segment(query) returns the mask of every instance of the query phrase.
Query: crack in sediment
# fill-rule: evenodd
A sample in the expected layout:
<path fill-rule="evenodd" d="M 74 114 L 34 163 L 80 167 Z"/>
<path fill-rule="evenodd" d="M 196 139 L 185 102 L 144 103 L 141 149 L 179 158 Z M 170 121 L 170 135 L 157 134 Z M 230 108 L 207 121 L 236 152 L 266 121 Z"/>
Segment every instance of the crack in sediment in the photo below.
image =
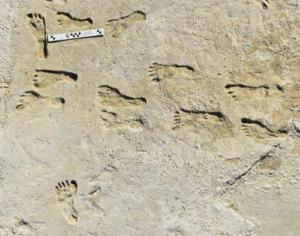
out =
<path fill-rule="evenodd" d="M 233 179 L 229 180 L 226 182 L 227 184 L 232 186 L 233 185 L 238 181 L 244 176 L 248 174 L 257 164 L 269 156 L 269 155 L 275 148 L 279 146 L 279 144 L 277 144 L 273 146 L 267 153 L 263 155 L 256 161 L 244 172 L 238 176 Z"/>

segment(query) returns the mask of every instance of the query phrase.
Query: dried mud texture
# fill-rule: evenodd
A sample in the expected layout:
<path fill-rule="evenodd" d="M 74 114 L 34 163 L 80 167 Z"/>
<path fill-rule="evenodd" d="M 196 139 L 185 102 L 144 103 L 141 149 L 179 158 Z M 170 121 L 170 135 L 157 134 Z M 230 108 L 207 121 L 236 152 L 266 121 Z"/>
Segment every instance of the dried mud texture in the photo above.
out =
<path fill-rule="evenodd" d="M 63 6 L 64 5 L 69 1 L 65 0 L 45 0 L 47 2 L 45 3 L 51 4 L 55 4 L 53 5 Z"/>
<path fill-rule="evenodd" d="M 261 161 L 261 163 L 260 168 L 263 169 L 276 171 L 280 168 L 281 162 L 281 158 L 276 156 L 269 156 L 267 157 Z"/>
<path fill-rule="evenodd" d="M 120 36 L 122 33 L 133 25 L 139 23 L 143 23 L 146 19 L 146 14 L 142 12 L 138 11 L 129 15 L 118 19 L 109 20 L 105 27 L 105 31 L 114 39 L 120 37 Z"/>
<path fill-rule="evenodd" d="M 105 1 L 35 0 L 2 0 L 0 11 L 0 136 L 0 236 L 26 235 L 45 236 L 111 236 L 176 236 L 265 236 L 300 235 L 299 217 L 300 159 L 300 33 L 299 12 L 300 4 L 298 0 L 198 1 L 121 0 Z M 104 36 L 46 43 L 46 35 L 105 28 Z"/>

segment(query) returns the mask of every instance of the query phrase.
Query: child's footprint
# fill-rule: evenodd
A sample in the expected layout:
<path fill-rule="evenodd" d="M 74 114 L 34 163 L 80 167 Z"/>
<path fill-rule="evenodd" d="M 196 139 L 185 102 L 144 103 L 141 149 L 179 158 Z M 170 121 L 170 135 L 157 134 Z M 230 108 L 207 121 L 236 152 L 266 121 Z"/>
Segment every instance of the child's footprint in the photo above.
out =
<path fill-rule="evenodd" d="M 42 14 L 33 13 L 31 13 L 27 15 L 28 26 L 32 35 L 35 40 L 37 48 L 37 58 L 41 60 L 46 58 L 48 54 L 47 47 L 46 36 L 45 21 L 43 16 L 40 15 Z"/>
<path fill-rule="evenodd" d="M 103 110 L 100 115 L 101 120 L 101 124 L 103 128 L 108 129 L 129 129 L 133 131 L 141 131 L 143 128 L 144 124 L 142 120 L 138 118 L 132 118 L 124 119 L 119 117 L 116 113 L 110 112 Z"/>
<path fill-rule="evenodd" d="M 40 70 L 37 70 L 36 73 L 32 74 L 31 73 L 30 80 L 34 88 L 38 90 L 39 89 L 41 90 L 60 82 L 67 82 L 71 83 L 76 81 L 78 76 L 75 74 L 70 72 L 62 71 L 41 70 Z"/>
<path fill-rule="evenodd" d="M 99 89 L 98 96 L 102 106 L 107 107 L 111 107 L 116 109 L 133 108 L 139 108 L 145 105 L 146 103 L 146 99 L 141 97 L 140 98 L 136 98 L 130 97 L 120 93 L 118 89 L 105 85 L 101 86 L 99 86 Z"/>
<path fill-rule="evenodd" d="M 77 185 L 76 181 L 72 180 L 70 183 L 66 180 L 65 182 L 58 183 L 58 186 L 55 187 L 56 192 L 56 196 L 57 202 L 60 208 L 63 215 L 69 224 L 74 225 L 77 223 L 78 214 L 74 208 L 73 204 L 74 206 L 73 200 L 76 195 L 77 189 Z"/>
<path fill-rule="evenodd" d="M 107 25 L 105 26 L 105 30 L 110 34 L 112 38 L 118 38 L 125 30 L 131 26 L 136 23 L 143 23 L 146 19 L 146 14 L 140 11 L 136 11 L 129 15 L 118 19 L 115 19 L 108 21 Z"/>
<path fill-rule="evenodd" d="M 16 106 L 16 110 L 19 112 L 22 112 L 28 110 L 32 110 L 42 105 L 48 104 L 49 106 L 57 108 L 57 107 L 61 107 L 64 102 L 65 104 L 65 100 L 62 98 L 58 98 L 44 97 L 33 91 L 28 91 L 26 92 L 20 96 L 19 105 Z"/>
<path fill-rule="evenodd" d="M 175 78 L 180 79 L 199 79 L 200 75 L 198 71 L 194 70 L 192 67 L 183 65 L 164 65 L 156 63 L 153 63 L 151 67 L 149 69 L 149 75 L 152 81 L 156 81 L 157 82 L 173 79 Z"/>
<path fill-rule="evenodd" d="M 69 29 L 86 29 L 90 28 L 93 23 L 92 19 L 90 18 L 82 19 L 76 18 L 72 16 L 68 13 L 62 12 L 58 12 L 56 18 L 57 16 L 58 23 L 61 28 L 66 30 Z"/>

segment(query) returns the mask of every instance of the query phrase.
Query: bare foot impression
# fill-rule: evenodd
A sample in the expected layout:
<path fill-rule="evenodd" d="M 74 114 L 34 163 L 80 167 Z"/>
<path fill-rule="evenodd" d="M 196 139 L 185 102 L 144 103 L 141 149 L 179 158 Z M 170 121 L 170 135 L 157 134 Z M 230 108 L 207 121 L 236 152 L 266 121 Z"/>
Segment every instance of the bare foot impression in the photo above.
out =
<path fill-rule="evenodd" d="M 37 49 L 37 54 L 36 54 L 38 59 L 42 60 L 46 58 L 48 54 L 47 48 L 46 35 L 45 21 L 43 16 L 40 15 L 42 14 L 33 13 L 31 13 L 27 15 L 28 26 L 30 30 L 31 34 L 35 40 Z"/>
<path fill-rule="evenodd" d="M 139 23 L 143 23 L 146 19 L 146 14 L 140 11 L 137 11 L 127 16 L 117 19 L 110 20 L 105 27 L 106 32 L 108 32 L 111 37 L 115 39 L 116 38 L 120 37 L 121 34 L 127 29 L 134 24 Z"/>
<path fill-rule="evenodd" d="M 174 131 L 176 131 L 187 128 L 201 122 L 216 124 L 221 124 L 226 122 L 225 116 L 219 112 L 214 112 L 194 111 L 189 111 L 181 110 L 177 112 L 176 112 L 173 118 L 173 122 L 172 129 Z"/>
<path fill-rule="evenodd" d="M 111 107 L 116 109 L 131 108 L 138 108 L 144 106 L 146 103 L 146 99 L 141 97 L 142 98 L 133 98 L 122 94 L 115 88 L 110 87 L 105 85 L 106 86 L 99 86 L 99 89 L 98 96 L 101 102 L 101 104 L 105 107 Z"/>
<path fill-rule="evenodd" d="M 121 129 L 125 128 L 126 129 L 130 129 L 134 131 L 140 131 L 143 127 L 144 125 L 142 120 L 140 119 L 133 119 L 135 118 L 129 119 L 123 119 L 119 117 L 116 113 L 110 112 L 103 110 L 100 115 L 101 121 L 102 126 L 107 129 Z"/>
<path fill-rule="evenodd" d="M 86 29 L 90 28 L 93 23 L 92 19 L 90 18 L 82 19 L 76 18 L 72 16 L 68 13 L 62 12 L 58 12 L 56 16 L 58 21 L 58 25 L 63 29 Z"/>
<path fill-rule="evenodd" d="M 163 65 L 155 63 L 149 68 L 149 75 L 152 81 L 154 81 L 158 82 L 163 80 L 178 79 L 195 79 L 199 78 L 199 73 L 189 66 L 179 65 Z"/>
<path fill-rule="evenodd" d="M 262 100 L 268 97 L 269 95 L 269 87 L 265 85 L 261 86 L 248 86 L 240 84 L 228 84 L 230 85 L 226 85 L 225 88 L 228 92 L 227 92 L 233 101 L 237 102 L 241 102 L 255 100 Z"/>
<path fill-rule="evenodd" d="M 42 222 L 30 222 L 23 220 L 25 219 L 18 218 L 17 217 L 18 221 L 12 229 L 12 234 L 14 235 L 18 235 L 22 236 L 24 235 L 29 236 L 36 235 L 35 232 L 36 231 L 40 228 L 46 223 Z M 8 235 L 6 234 L 0 234 L 3 235 Z M 12 235 L 11 234 L 7 234 L 10 235 Z"/>
<path fill-rule="evenodd" d="M 77 191 L 77 185 L 76 181 L 72 180 L 70 183 L 66 180 L 65 182 L 57 183 L 59 184 L 55 188 L 57 203 L 64 217 L 69 224 L 74 225 L 77 223 L 78 214 L 74 208 L 74 203 L 73 201 Z"/>
<path fill-rule="evenodd" d="M 16 106 L 16 110 L 19 112 L 27 111 L 28 110 L 32 110 L 39 107 L 40 106 L 44 105 L 48 105 L 55 108 L 61 107 L 65 102 L 63 98 L 58 98 L 44 97 L 33 91 L 29 91 L 27 92 L 26 92 L 20 96 L 19 105 Z"/>
<path fill-rule="evenodd" d="M 248 118 L 244 118 L 241 120 L 242 124 L 242 130 L 245 135 L 249 138 L 253 139 L 259 142 L 276 138 L 283 138 L 287 137 L 287 135 L 288 131 L 284 130 L 278 130 L 274 131 L 269 128 L 261 122 L 256 120 L 246 119 Z"/>
<path fill-rule="evenodd" d="M 61 71 L 41 70 L 36 70 L 36 72 L 30 75 L 30 80 L 33 86 L 36 90 L 39 90 L 44 89 L 57 83 L 65 82 L 72 83 L 76 81 L 77 81 L 77 74 L 71 73 L 72 72 Z"/>

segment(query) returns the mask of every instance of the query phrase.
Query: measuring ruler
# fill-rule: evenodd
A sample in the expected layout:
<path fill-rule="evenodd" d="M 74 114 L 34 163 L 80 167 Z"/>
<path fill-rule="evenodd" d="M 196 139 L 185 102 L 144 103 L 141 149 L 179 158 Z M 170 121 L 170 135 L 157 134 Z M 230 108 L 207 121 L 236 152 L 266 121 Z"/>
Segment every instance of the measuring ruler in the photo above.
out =
<path fill-rule="evenodd" d="M 48 43 L 61 41 L 68 40 L 77 39 L 81 38 L 96 37 L 103 36 L 104 34 L 104 29 L 96 29 L 92 30 L 80 31 L 66 33 L 60 34 L 48 35 Z"/>

